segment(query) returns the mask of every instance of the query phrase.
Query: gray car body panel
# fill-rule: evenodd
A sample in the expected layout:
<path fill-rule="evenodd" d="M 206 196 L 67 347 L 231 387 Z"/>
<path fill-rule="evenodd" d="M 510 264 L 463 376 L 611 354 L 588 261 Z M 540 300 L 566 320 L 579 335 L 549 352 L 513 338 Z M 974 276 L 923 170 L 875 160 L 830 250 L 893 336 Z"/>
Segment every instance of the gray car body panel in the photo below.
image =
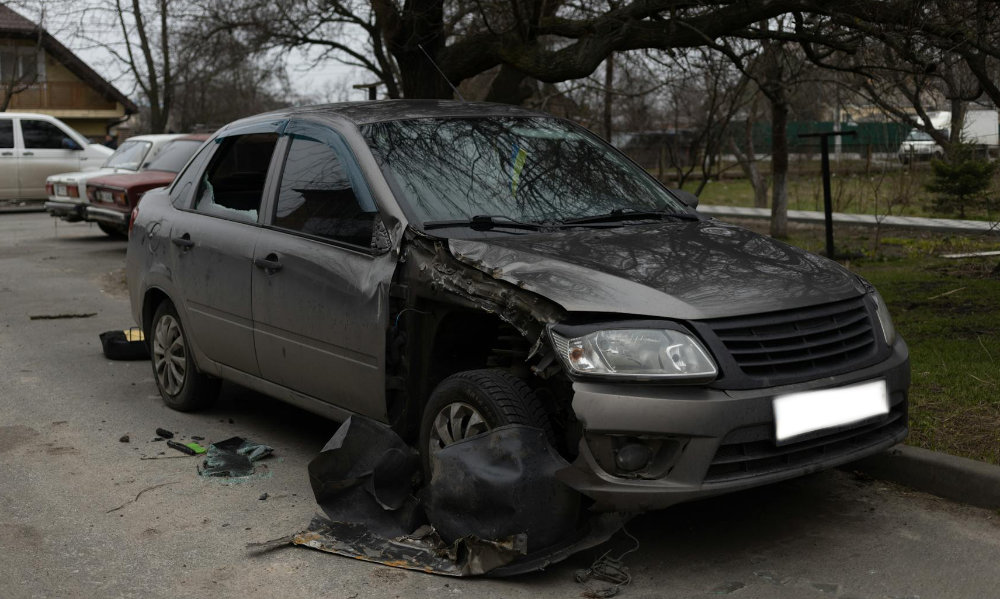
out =
<path fill-rule="evenodd" d="M 734 226 L 712 221 L 674 221 L 651 224 L 639 224 L 603 229 L 580 229 L 537 235 L 493 238 L 488 241 L 449 239 L 451 250 L 458 258 L 494 276 L 551 299 L 568 311 L 639 315 L 689 320 L 758 313 L 828 302 L 864 294 L 856 276 L 829 260 Z"/>

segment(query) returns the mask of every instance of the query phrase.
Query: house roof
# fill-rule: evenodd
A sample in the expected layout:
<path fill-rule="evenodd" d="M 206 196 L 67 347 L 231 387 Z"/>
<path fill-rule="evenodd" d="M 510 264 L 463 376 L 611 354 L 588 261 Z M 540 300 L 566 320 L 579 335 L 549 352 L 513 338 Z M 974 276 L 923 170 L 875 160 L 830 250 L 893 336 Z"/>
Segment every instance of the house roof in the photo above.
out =
<path fill-rule="evenodd" d="M 128 115 L 139 111 L 137 105 L 96 72 L 50 34 L 31 21 L 4 5 L 0 3 L 0 38 L 7 38 L 37 40 L 40 33 L 42 47 L 51 55 L 58 60 L 83 81 L 89 85 L 107 99 L 121 103 Z"/>

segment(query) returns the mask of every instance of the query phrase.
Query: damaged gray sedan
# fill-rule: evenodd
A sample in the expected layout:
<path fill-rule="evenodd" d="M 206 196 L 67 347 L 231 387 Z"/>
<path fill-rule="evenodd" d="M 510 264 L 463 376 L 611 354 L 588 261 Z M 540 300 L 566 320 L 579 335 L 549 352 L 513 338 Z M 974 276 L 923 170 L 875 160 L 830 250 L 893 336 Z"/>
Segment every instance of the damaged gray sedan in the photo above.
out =
<path fill-rule="evenodd" d="M 168 407 L 194 410 L 212 401 L 223 378 L 339 421 L 355 413 L 388 424 L 418 448 L 428 469 L 435 451 L 508 424 L 538 427 L 566 463 L 557 478 L 582 494 L 596 511 L 640 511 L 798 476 L 884 450 L 907 436 L 908 353 L 879 294 L 864 280 L 833 262 L 748 231 L 701 216 L 692 195 L 668 190 L 606 143 L 570 122 L 514 107 L 438 101 L 387 101 L 291 109 L 248 118 L 225 126 L 198 152 L 170 187 L 149 192 L 133 214 L 127 266 L 133 313 L 150 341 L 156 383 Z"/>

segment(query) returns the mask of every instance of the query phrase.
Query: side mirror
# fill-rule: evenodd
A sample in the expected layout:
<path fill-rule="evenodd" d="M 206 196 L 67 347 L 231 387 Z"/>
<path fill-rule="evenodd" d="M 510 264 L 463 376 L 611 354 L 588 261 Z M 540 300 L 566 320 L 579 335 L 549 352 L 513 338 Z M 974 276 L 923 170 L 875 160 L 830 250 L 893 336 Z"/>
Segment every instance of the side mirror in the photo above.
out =
<path fill-rule="evenodd" d="M 670 193 L 691 209 L 697 209 L 699 202 L 698 196 L 688 191 L 680 189 L 669 189 Z"/>
<path fill-rule="evenodd" d="M 63 148 L 71 150 L 82 150 L 83 148 L 73 139 L 68 137 L 64 137 L 62 142 Z"/>

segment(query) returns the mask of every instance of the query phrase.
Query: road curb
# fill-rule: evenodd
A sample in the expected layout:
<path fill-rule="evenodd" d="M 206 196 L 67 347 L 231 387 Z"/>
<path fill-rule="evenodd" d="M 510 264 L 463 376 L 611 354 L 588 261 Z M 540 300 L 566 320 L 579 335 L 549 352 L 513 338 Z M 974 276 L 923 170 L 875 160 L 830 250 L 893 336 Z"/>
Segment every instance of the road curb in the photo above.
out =
<path fill-rule="evenodd" d="M 848 465 L 847 469 L 860 471 L 874 478 L 882 479 L 958 502 L 989 509 L 1000 509 L 1000 466 L 905 445 L 897 445 L 884 453 L 866 458 Z"/>
<path fill-rule="evenodd" d="M 9 213 L 26 213 L 45 212 L 45 210 L 43 202 L 25 202 L 22 204 L 12 204 L 0 203 L 0 214 Z"/>

